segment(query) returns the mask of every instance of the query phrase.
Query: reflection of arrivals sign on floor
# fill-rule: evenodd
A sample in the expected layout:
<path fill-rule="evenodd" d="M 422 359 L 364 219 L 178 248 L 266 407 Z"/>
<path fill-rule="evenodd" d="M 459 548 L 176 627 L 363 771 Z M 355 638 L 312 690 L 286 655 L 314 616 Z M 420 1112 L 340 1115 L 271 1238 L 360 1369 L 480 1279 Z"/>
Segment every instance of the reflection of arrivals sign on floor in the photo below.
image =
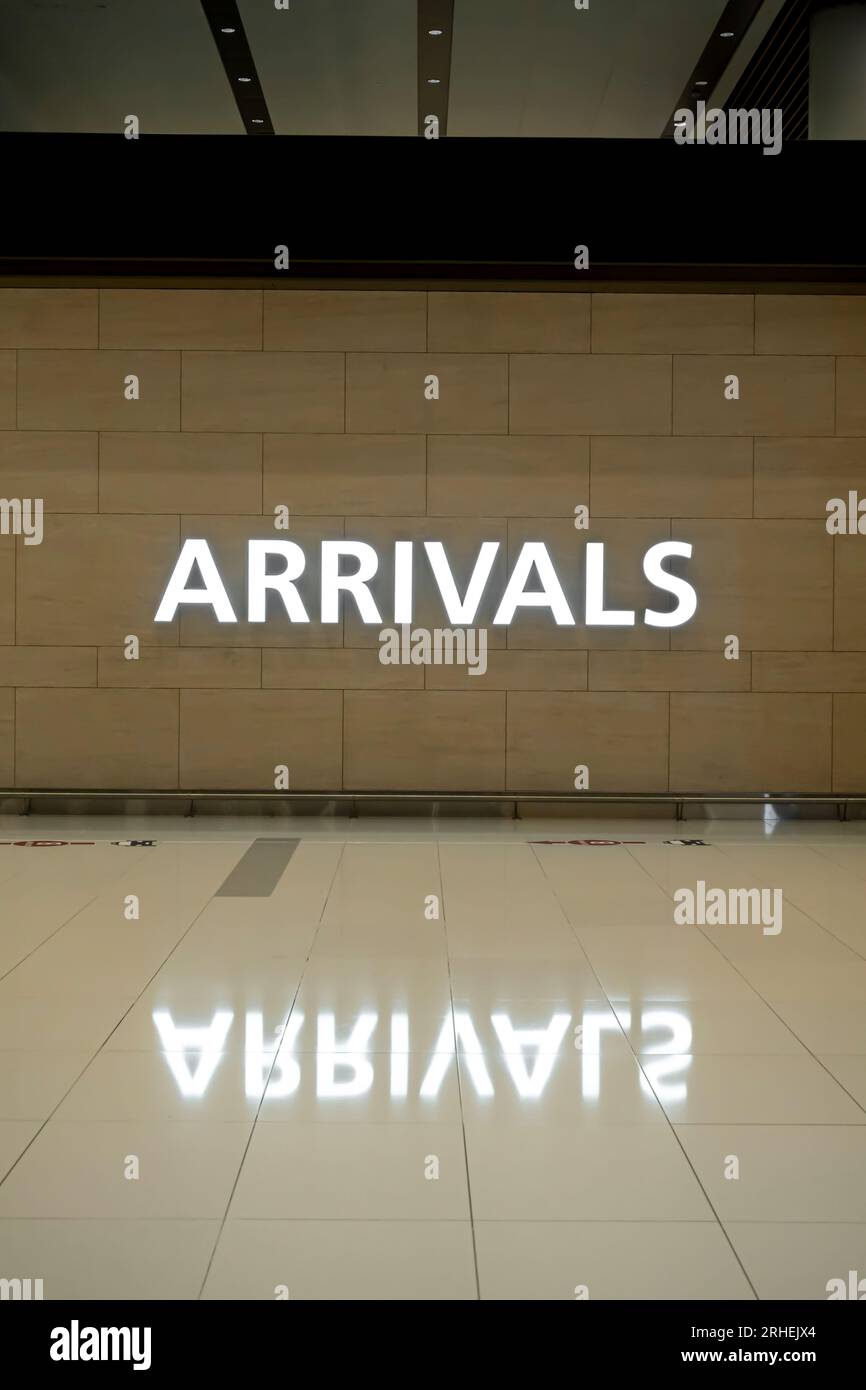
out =
<path fill-rule="evenodd" d="M 307 623 L 311 621 L 298 580 L 309 579 L 305 549 L 295 541 L 251 539 L 248 543 L 246 621 L 264 623 L 268 590 L 279 595 L 290 623 Z M 363 623 L 380 625 L 384 620 L 370 587 L 380 568 L 377 550 L 365 541 L 321 541 L 319 557 L 320 621 L 326 624 L 340 622 L 340 593 L 351 594 Z M 576 620 L 545 543 L 527 541 L 519 551 L 491 622 L 494 626 L 511 624 L 518 609 L 548 609 L 557 626 L 575 626 Z M 155 622 L 172 622 L 182 605 L 209 606 L 220 623 L 239 622 L 207 540 L 186 539 L 155 616 Z M 450 623 L 460 626 L 473 626 L 500 547 L 499 541 L 482 542 L 471 576 L 461 597 L 443 543 L 429 540 L 422 545 Z M 643 558 L 643 573 L 651 585 L 677 600 L 673 609 L 644 609 L 642 622 L 649 627 L 670 628 L 684 625 L 697 611 L 697 595 L 691 584 L 662 567 L 666 559 L 692 557 L 692 545 L 684 542 L 662 541 L 648 548 Z M 636 625 L 636 610 L 606 608 L 605 543 L 589 542 L 585 549 L 585 598 L 581 619 L 587 626 L 628 627 Z M 400 540 L 393 545 L 393 623 L 413 622 L 414 542 Z"/>

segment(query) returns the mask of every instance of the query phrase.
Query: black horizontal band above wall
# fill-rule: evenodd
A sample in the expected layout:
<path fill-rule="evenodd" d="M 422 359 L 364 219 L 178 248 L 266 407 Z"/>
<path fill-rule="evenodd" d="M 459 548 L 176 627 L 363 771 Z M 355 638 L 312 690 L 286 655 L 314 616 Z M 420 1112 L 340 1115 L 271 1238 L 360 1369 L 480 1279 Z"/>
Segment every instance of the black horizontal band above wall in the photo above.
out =
<path fill-rule="evenodd" d="M 866 172 L 866 150 L 862 142 L 792 142 L 771 158 L 754 146 L 678 145 L 671 141 L 281 137 L 254 141 L 241 137 L 105 136 L 10 134 L 0 136 L 0 158 L 10 196 L 0 227 L 0 274 L 258 275 L 284 281 L 292 276 L 475 278 L 573 280 L 577 286 L 617 276 L 728 278 L 741 272 L 859 279 L 866 268 L 866 249 L 859 202 Z M 590 272 L 574 269 L 575 246 L 589 247 Z M 289 247 L 289 270 L 274 269 L 276 247 Z"/>

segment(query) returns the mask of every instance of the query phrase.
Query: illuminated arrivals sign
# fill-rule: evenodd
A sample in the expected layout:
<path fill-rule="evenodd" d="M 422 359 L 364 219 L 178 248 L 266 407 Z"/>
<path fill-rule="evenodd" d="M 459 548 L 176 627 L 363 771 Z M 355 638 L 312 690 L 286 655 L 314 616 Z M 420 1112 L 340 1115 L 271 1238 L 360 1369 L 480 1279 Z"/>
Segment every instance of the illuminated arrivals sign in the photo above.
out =
<path fill-rule="evenodd" d="M 307 558 L 304 548 L 294 541 L 253 539 L 248 542 L 246 621 L 264 623 L 269 590 L 279 595 L 290 623 L 308 623 L 312 620 L 303 595 Z M 319 559 L 320 621 L 326 624 L 340 621 L 340 593 L 350 594 L 364 623 L 381 625 L 384 620 L 369 586 L 379 571 L 379 555 L 371 544 L 354 540 L 321 541 Z M 558 626 L 574 626 L 576 621 L 545 543 L 527 541 L 519 551 L 492 620 L 494 625 L 509 626 L 520 609 L 548 609 Z M 156 614 L 155 622 L 171 622 L 183 605 L 209 606 L 220 623 L 239 622 L 207 540 L 187 539 L 184 544 Z M 483 541 L 465 592 L 460 593 L 442 542 L 429 541 L 422 543 L 448 619 L 456 627 L 473 625 L 500 547 L 499 541 Z M 665 540 L 648 548 L 643 558 L 643 573 L 652 585 L 675 600 L 674 607 L 644 609 L 641 620 L 649 627 L 670 628 L 684 625 L 696 612 L 697 596 L 692 584 L 663 568 L 667 559 L 692 556 L 691 544 Z M 636 610 L 605 607 L 605 543 L 588 542 L 585 549 L 585 597 L 582 620 L 588 626 L 627 627 L 637 623 Z M 399 541 L 394 544 L 393 611 L 386 618 L 398 625 L 413 622 L 414 541 Z"/>

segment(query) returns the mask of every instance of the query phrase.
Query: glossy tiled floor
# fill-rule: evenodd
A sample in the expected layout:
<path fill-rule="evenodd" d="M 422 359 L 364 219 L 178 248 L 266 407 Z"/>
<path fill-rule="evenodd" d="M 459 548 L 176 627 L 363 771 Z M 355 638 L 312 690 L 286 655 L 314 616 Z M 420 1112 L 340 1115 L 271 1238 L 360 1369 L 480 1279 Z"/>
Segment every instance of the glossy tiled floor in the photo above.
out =
<path fill-rule="evenodd" d="M 866 1267 L 866 824 L 725 822 L 677 827 L 669 823 L 169 820 L 142 821 L 0 818 L 0 841 L 65 839 L 90 843 L 0 845 L 0 1278 L 43 1278 L 45 1297 L 573 1299 L 583 1285 L 591 1298 L 826 1298 L 827 1281 Z M 700 880 L 715 888 L 781 888 L 784 927 L 676 925 L 673 893 Z M 298 840 L 260 855 L 250 845 L 261 838 Z M 539 843 L 605 837 L 631 844 Z M 685 834 L 705 845 L 664 843 Z M 138 835 L 155 844 L 112 844 Z"/>

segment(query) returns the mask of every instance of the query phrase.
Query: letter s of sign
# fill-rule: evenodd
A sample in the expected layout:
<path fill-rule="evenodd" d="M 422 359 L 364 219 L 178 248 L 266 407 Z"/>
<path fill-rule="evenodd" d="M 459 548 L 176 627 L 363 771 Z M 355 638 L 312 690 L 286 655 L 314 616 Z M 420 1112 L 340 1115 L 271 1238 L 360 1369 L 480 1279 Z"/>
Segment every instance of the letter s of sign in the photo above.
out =
<path fill-rule="evenodd" d="M 692 585 L 679 577 L 669 574 L 662 566 L 662 560 L 676 556 L 691 558 L 692 548 L 691 543 L 667 541 L 652 546 L 645 554 L 643 564 L 644 574 L 653 585 L 674 595 L 678 599 L 677 607 L 667 612 L 661 612 L 647 608 L 644 614 L 644 622 L 651 627 L 672 627 L 682 625 L 693 616 L 697 608 L 697 595 Z"/>

